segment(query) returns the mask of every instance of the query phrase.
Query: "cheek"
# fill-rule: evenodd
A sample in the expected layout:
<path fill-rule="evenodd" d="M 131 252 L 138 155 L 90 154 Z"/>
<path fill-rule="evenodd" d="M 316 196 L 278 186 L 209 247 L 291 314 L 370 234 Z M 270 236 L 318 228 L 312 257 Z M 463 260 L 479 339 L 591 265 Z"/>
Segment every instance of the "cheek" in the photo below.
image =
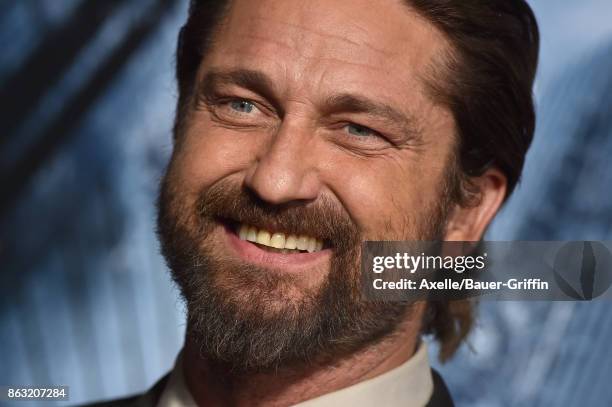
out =
<path fill-rule="evenodd" d="M 358 224 L 366 238 L 376 239 L 405 238 L 406 234 L 413 232 L 414 225 L 424 216 L 428 215 L 428 210 L 436 198 L 441 174 L 438 170 L 432 170 L 424 171 L 423 167 L 415 161 L 405 160 L 400 164 L 394 160 L 387 160 L 383 159 L 375 164 L 373 161 L 354 166 L 351 171 L 335 171 L 338 175 L 336 192 L 347 210 Z"/>
<path fill-rule="evenodd" d="M 173 155 L 172 170 L 174 174 L 189 191 L 196 193 L 222 179 L 245 171 L 254 160 L 261 143 L 251 134 L 241 134 L 212 126 L 202 126 L 194 125 L 185 134 L 185 139 Z"/>

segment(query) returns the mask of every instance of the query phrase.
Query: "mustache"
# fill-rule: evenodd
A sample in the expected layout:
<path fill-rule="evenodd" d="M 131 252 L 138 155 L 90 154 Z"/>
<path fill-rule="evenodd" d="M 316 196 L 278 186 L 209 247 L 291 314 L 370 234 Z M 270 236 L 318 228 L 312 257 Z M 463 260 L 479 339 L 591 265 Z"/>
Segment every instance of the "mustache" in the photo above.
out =
<path fill-rule="evenodd" d="M 361 241 L 361 235 L 359 229 L 339 203 L 326 196 L 321 196 L 312 202 L 303 202 L 295 201 L 282 204 L 271 204 L 258 197 L 252 190 L 228 181 L 223 181 L 214 184 L 200 192 L 197 204 L 197 210 L 201 220 L 212 219 L 234 226 L 238 223 L 242 223 L 272 232 L 279 232 L 298 235 L 307 235 L 321 239 L 326 245 L 339 249 L 348 249 Z"/>

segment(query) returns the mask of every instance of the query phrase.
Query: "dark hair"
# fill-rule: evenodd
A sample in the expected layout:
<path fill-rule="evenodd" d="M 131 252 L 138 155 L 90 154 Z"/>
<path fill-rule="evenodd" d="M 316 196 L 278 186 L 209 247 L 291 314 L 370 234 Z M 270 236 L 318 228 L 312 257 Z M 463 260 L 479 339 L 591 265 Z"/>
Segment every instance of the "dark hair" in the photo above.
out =
<path fill-rule="evenodd" d="M 450 108 L 456 123 L 458 134 L 458 164 L 465 179 L 465 192 L 470 192 L 469 177 L 480 175 L 492 166 L 499 168 L 508 179 L 506 198 L 511 194 L 519 180 L 527 151 L 532 141 L 535 127 L 535 114 L 532 89 L 537 67 L 539 48 L 539 33 L 536 19 L 529 5 L 523 0 L 407 0 L 412 8 L 444 33 L 450 45 L 448 54 L 437 57 L 430 69 L 432 75 L 426 79 L 433 97 Z M 470 300 L 429 302 L 423 322 L 423 332 L 433 334 L 440 343 L 440 359 L 445 360 L 452 356 L 473 327 L 476 303 Z M 463 190 L 456 198 L 468 202 Z"/>
<path fill-rule="evenodd" d="M 497 167 L 506 175 L 508 183 L 506 198 L 510 195 L 519 179 L 527 151 L 531 143 L 535 126 L 535 117 L 532 88 L 537 66 L 539 47 L 539 35 L 536 18 L 525 0 L 405 0 L 408 5 L 442 32 L 450 45 L 448 52 L 435 58 L 426 81 L 432 97 L 450 109 L 456 122 L 458 136 L 457 163 L 465 185 L 469 187 L 469 178 L 480 175 L 490 167 Z M 175 135 L 193 90 L 196 74 L 203 56 L 214 39 L 212 32 L 221 22 L 230 0 L 191 0 L 188 20 L 181 30 L 178 41 L 176 72 L 179 90 Z M 441 358 L 445 359 L 452 355 L 472 327 L 474 304 L 469 302 L 439 302 L 429 304 L 423 324 L 423 332 L 433 334 L 441 343 Z M 456 198 L 461 199 L 464 194 L 460 192 Z"/>
<path fill-rule="evenodd" d="M 460 167 L 467 176 L 480 176 L 488 167 L 497 166 L 508 178 L 508 196 L 514 188 L 520 177 L 527 151 L 531 143 L 535 126 L 535 117 L 532 88 L 537 66 L 539 47 L 539 34 L 536 20 L 528 4 L 522 0 L 409 0 L 409 5 L 444 33 L 451 46 L 449 53 L 436 59 L 436 65 L 431 67 L 433 74 L 428 82 L 434 97 L 449 107 L 453 114 L 458 130 Z"/>
<path fill-rule="evenodd" d="M 194 88 L 197 72 L 203 57 L 214 41 L 213 30 L 218 29 L 223 17 L 231 2 L 230 0 L 190 0 L 188 18 L 185 24 L 180 30 L 178 38 L 176 57 L 176 76 L 179 93 L 174 128 L 174 135 L 176 139 L 178 128 L 181 124 Z"/>

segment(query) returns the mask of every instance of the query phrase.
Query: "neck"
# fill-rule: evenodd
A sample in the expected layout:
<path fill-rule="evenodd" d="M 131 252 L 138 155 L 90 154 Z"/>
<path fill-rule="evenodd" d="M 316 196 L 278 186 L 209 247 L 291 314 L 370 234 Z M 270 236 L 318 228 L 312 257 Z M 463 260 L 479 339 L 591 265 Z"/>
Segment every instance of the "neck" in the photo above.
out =
<path fill-rule="evenodd" d="M 395 368 L 407 361 L 414 353 L 418 345 L 421 312 L 416 312 L 399 326 L 395 332 L 377 343 L 348 356 L 325 364 L 280 370 L 273 373 L 260 373 L 236 376 L 227 370 L 214 367 L 199 355 L 198 348 L 187 336 L 183 354 L 183 372 L 187 387 L 198 406 L 284 406 L 291 405 L 342 389 L 377 376 Z"/>

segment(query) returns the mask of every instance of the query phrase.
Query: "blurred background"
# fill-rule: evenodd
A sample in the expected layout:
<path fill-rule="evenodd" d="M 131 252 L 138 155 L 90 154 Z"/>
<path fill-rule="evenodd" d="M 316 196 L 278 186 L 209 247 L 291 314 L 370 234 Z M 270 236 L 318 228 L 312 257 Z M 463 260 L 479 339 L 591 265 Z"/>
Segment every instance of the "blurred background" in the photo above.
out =
<path fill-rule="evenodd" d="M 70 385 L 70 404 L 121 396 L 145 390 L 170 369 L 183 340 L 184 322 L 182 305 L 166 271 L 154 233 L 155 201 L 158 180 L 171 151 L 171 130 L 176 94 L 173 73 L 175 37 L 186 15 L 187 0 L 0 0 L 0 381 L 0 385 Z M 542 40 L 540 66 L 535 92 L 538 106 L 538 123 L 535 141 L 529 154 L 522 183 L 488 232 L 488 240 L 612 240 L 612 3 L 608 0 L 531 0 L 531 4 L 539 20 Z M 483 302 L 477 329 L 455 359 L 440 368 L 459 406 L 612 406 L 612 317 L 609 302 L 581 303 Z"/>

